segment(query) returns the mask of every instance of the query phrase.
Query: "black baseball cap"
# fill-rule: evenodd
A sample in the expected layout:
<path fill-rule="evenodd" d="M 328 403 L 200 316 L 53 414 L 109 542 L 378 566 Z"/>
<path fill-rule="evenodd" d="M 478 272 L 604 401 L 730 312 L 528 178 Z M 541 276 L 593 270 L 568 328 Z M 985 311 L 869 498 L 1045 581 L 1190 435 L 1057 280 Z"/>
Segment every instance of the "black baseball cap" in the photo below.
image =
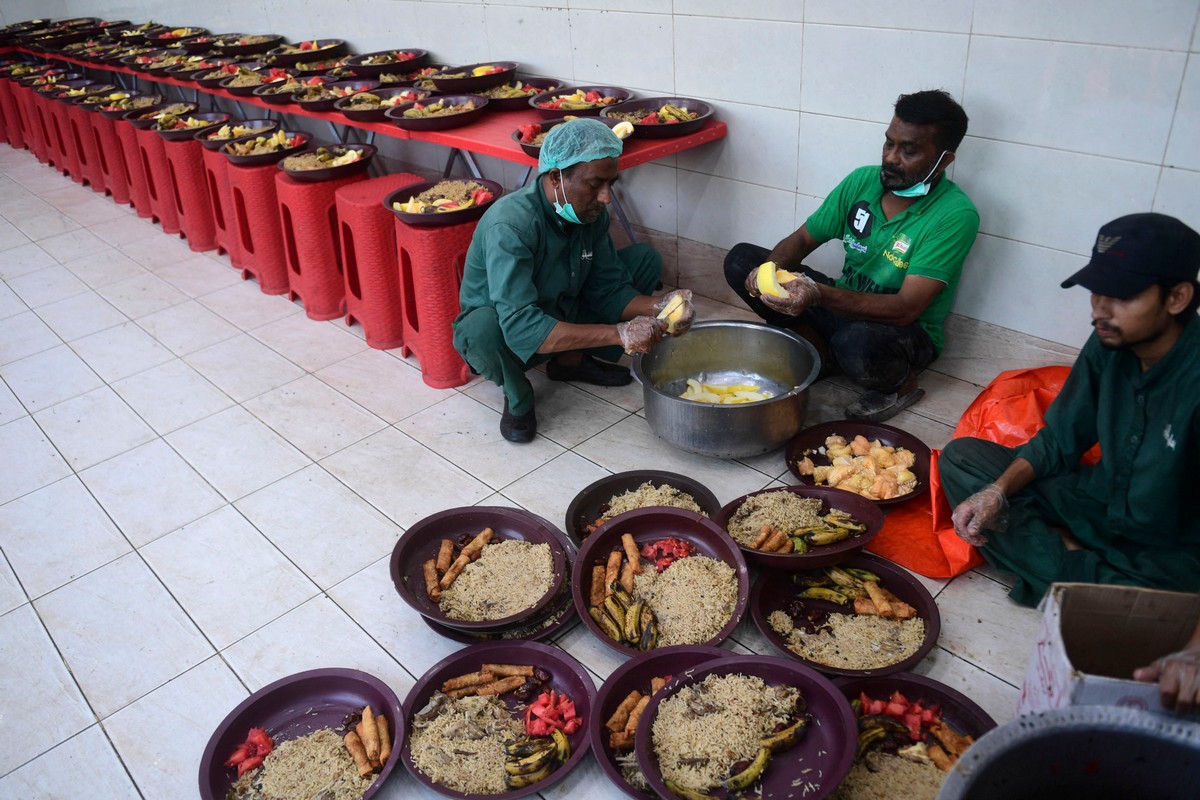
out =
<path fill-rule="evenodd" d="M 1156 284 L 1173 284 L 1196 280 L 1200 269 L 1200 234 L 1176 218 L 1158 213 L 1138 213 L 1117 218 L 1101 227 L 1097 235 L 1089 264 L 1060 284 L 1064 288 L 1080 285 L 1095 294 L 1122 299 L 1131 297 Z"/>

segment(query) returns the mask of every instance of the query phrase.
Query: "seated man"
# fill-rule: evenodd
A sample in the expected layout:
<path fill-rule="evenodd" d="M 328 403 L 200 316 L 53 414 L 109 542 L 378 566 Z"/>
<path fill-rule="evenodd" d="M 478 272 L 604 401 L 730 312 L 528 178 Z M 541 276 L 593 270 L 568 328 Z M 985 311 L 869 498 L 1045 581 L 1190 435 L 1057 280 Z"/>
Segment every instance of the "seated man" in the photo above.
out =
<path fill-rule="evenodd" d="M 668 324 L 655 316 L 675 294 L 681 295 L 683 307 L 673 332 L 677 336 L 688 330 L 694 315 L 690 290 L 679 290 L 658 298 L 649 296 L 659 283 L 662 256 L 645 244 L 634 244 L 617 252 L 609 233 L 609 204 L 623 143 L 605 124 L 594 118 L 582 118 L 553 127 L 540 148 L 538 180 L 497 200 L 480 221 L 467 253 L 460 295 L 461 312 L 454 324 L 454 346 L 471 368 L 503 388 L 505 401 L 500 430 L 507 441 L 530 442 L 537 432 L 533 389 L 525 371 L 546 360 L 549 379 L 618 387 L 631 381 L 629 369 L 595 359 L 618 360 L 621 354 L 646 352 L 662 339 Z"/>
<path fill-rule="evenodd" d="M 1200 441 L 1200 294 L 1196 280 L 1200 265 L 1200 234 L 1173 217 L 1150 213 L 1121 217 L 1101 227 L 1088 265 L 1061 284 L 1066 288 L 1078 284 L 1091 291 L 1093 335 L 1087 340 L 1062 389 L 1045 414 L 1045 426 L 1030 441 L 1015 450 L 973 438 L 954 439 L 944 450 L 939 462 L 942 485 L 952 505 L 955 529 L 962 538 L 978 547 L 990 563 L 1019 577 L 1009 596 L 1021 604 L 1036 605 L 1052 581 L 1126 584 L 1194 592 L 1200 590 L 1200 520 L 1193 486 Z M 1102 459 L 1092 467 L 1079 464 L 1080 457 L 1098 442 Z"/>
<path fill-rule="evenodd" d="M 924 91 L 899 97 L 885 137 L 881 167 L 863 166 L 846 177 L 799 229 L 769 250 L 753 244 L 739 243 L 727 255 L 724 266 L 727 283 L 769 324 L 795 329 L 815 344 L 830 367 L 837 367 L 866 391 L 844 411 L 848 417 L 871 421 L 884 421 L 918 400 L 924 393 L 917 385 L 917 376 L 943 349 L 942 323 L 953 301 L 965 257 L 974 242 L 979 226 L 979 213 L 964 192 L 944 174 L 966 132 L 968 119 L 961 107 L 944 91 Z M 821 244 L 835 238 L 844 242 L 845 258 L 842 275 L 836 281 L 800 263 Z M 782 285 L 788 297 L 760 296 L 755 281 L 756 270 L 765 260 L 798 276 Z"/>

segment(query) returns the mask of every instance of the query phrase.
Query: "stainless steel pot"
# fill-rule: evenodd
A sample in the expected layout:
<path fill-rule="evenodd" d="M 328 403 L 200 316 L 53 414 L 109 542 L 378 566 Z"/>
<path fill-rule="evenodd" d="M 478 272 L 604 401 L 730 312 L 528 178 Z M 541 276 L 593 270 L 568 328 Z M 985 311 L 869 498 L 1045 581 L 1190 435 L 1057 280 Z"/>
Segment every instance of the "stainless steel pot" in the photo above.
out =
<path fill-rule="evenodd" d="M 651 352 L 634 358 L 633 371 L 643 386 L 645 413 L 651 429 L 663 440 L 689 452 L 723 458 L 742 458 L 764 453 L 783 445 L 803 427 L 808 401 L 807 389 L 818 377 L 821 361 L 814 347 L 801 337 L 786 330 L 755 323 L 728 320 L 700 322 L 682 337 L 666 339 Z M 776 396 L 764 401 L 732 405 L 717 405 L 680 399 L 678 395 L 686 389 L 686 379 L 704 375 L 724 381 L 752 382 L 776 392 Z"/>

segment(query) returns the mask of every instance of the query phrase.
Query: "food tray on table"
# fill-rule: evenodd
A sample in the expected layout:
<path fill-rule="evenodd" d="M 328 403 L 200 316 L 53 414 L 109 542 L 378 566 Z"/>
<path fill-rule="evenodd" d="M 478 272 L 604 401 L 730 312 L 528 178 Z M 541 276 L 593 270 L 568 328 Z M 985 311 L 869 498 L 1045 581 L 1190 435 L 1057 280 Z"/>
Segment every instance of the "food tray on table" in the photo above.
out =
<path fill-rule="evenodd" d="M 579 116 L 598 116 L 603 108 L 627 101 L 636 96 L 631 90 L 609 86 L 571 86 L 529 97 L 529 105 L 544 118 L 551 119 L 570 115 Z"/>
<path fill-rule="evenodd" d="M 388 73 L 409 72 L 424 65 L 428 56 L 428 51 L 416 48 L 397 48 L 350 56 L 345 59 L 344 65 L 358 75 L 372 77 Z"/>
<path fill-rule="evenodd" d="M 191 114 L 178 118 L 178 124 L 183 124 L 189 119 L 202 122 L 205 124 L 189 127 L 166 129 L 156 125 L 155 129 L 166 141 L 183 141 L 194 139 L 196 135 L 214 131 L 218 129 L 230 119 L 230 114 L 219 112 L 204 112 Z"/>
<path fill-rule="evenodd" d="M 463 94 L 461 95 L 438 95 L 423 101 L 402 104 L 387 110 L 384 116 L 401 129 L 415 131 L 438 131 L 464 126 L 480 118 L 484 113 L 489 102 L 487 98 L 480 95 Z M 420 111 L 422 115 L 413 117 L 405 116 L 405 112 Z M 464 110 L 431 112 L 430 109 L 446 109 L 456 108 Z M 469 105 L 474 108 L 464 108 Z"/>
<path fill-rule="evenodd" d="M 265 59 L 274 66 L 283 67 L 289 67 L 297 63 L 328 59 L 344 55 L 349 50 L 346 41 L 341 39 L 320 39 L 303 41 L 295 45 L 280 45 L 267 51 Z"/>
<path fill-rule="evenodd" d="M 599 116 L 618 120 L 625 119 L 633 123 L 635 131 L 648 138 L 665 138 L 690 134 L 702 127 L 713 116 L 713 109 L 709 104 L 695 99 L 672 97 L 657 97 L 623 101 L 617 105 L 602 109 Z"/>
<path fill-rule="evenodd" d="M 350 120 L 360 122 L 383 122 L 386 118 L 386 113 L 392 106 L 411 102 L 422 101 L 431 95 L 431 91 L 412 87 L 384 87 L 338 99 L 332 107 L 341 112 Z M 365 104 L 361 94 L 369 95 L 368 100 L 372 97 L 382 101 L 367 108 L 354 108 L 350 106 Z"/>
<path fill-rule="evenodd" d="M 842 436 L 848 444 L 857 436 L 862 436 L 869 441 L 879 441 L 883 446 L 908 450 L 913 454 L 913 464 L 908 468 L 916 479 L 915 488 L 906 493 L 889 498 L 873 499 L 880 506 L 896 505 L 923 494 L 928 490 L 931 454 L 930 448 L 916 436 L 893 426 L 877 423 L 869 423 L 852 420 L 840 420 L 821 423 L 802 430 L 788 443 L 785 454 L 787 467 L 803 484 L 816 485 L 813 475 L 804 475 L 798 464 L 807 456 L 815 467 L 828 466 L 831 462 L 825 451 L 827 437 Z M 854 455 L 856 462 L 864 456 Z"/>
<path fill-rule="evenodd" d="M 211 138 L 214 134 L 219 133 L 221 129 L 205 131 L 195 137 L 206 150 L 219 150 L 232 141 L 241 141 L 247 138 L 254 138 L 258 136 L 272 133 L 278 129 L 279 125 L 277 121 L 264 118 L 234 121 L 229 124 L 231 135 L 237 127 L 249 128 L 251 130 L 238 136 L 230 136 L 226 138 L 217 139 Z"/>
<path fill-rule="evenodd" d="M 528 101 L 530 97 L 556 90 L 565 85 L 563 81 L 555 78 L 517 77 L 501 85 L 490 86 L 477 92 L 489 98 L 489 109 L 496 111 L 524 111 L 529 109 Z"/>
<path fill-rule="evenodd" d="M 308 146 L 311 140 L 311 135 L 303 132 L 289 131 L 278 129 L 270 135 L 277 136 L 281 134 L 289 144 L 280 149 L 267 152 L 240 154 L 236 152 L 236 145 L 244 145 L 252 137 L 244 137 L 232 142 L 228 142 L 220 149 L 227 157 L 231 164 L 239 166 L 262 166 L 272 164 L 289 155 L 298 152 Z"/>
<path fill-rule="evenodd" d="M 579 492 L 568 505 L 565 518 L 567 535 L 578 545 L 590 534 L 589 527 L 597 527 L 595 523 L 609 510 L 609 504 L 613 497 L 636 490 L 645 483 L 649 483 L 657 489 L 671 487 L 692 497 L 703 512 L 710 518 L 715 518 L 721 507 L 715 495 L 700 482 L 686 476 L 671 472 L 651 470 L 634 470 L 606 476 L 592 483 Z"/>
<path fill-rule="evenodd" d="M 457 179 L 445 179 L 443 180 L 465 184 L 477 184 L 483 189 L 473 191 L 470 205 L 446 211 L 414 212 L 402 210 L 395 207 L 396 204 L 407 204 L 411 198 L 417 198 L 422 194 L 437 187 L 442 181 L 429 181 L 406 186 L 391 193 L 383 200 L 383 205 L 401 221 L 414 226 L 431 227 L 453 225 L 477 219 L 483 215 L 493 201 L 503 194 L 503 187 L 497 182 L 481 178 Z M 490 193 L 491 197 L 479 194 L 480 190 Z"/>
<path fill-rule="evenodd" d="M 495 61 L 448 67 L 443 71 L 432 74 L 430 78 L 438 91 L 448 93 L 467 94 L 478 90 L 508 82 L 515 74 L 519 63 L 508 61 Z"/>
<path fill-rule="evenodd" d="M 313 151 L 288 156 L 278 162 L 278 166 L 291 178 L 304 182 L 316 182 L 342 179 L 368 170 L 378 149 L 372 144 L 344 144 L 317 148 Z M 296 160 L 308 160 L 309 155 L 322 160 L 323 151 L 328 156 L 326 166 L 297 165 Z M 352 153 L 357 154 L 356 160 L 336 163 L 349 157 Z"/>

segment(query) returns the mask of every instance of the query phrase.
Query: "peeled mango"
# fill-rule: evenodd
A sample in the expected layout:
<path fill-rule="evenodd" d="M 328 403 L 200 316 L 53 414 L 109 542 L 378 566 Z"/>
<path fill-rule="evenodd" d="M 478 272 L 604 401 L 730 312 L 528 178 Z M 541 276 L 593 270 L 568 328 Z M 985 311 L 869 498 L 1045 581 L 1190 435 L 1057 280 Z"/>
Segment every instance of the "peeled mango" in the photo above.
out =
<path fill-rule="evenodd" d="M 681 321 L 685 312 L 684 303 L 684 298 L 676 294 L 658 314 L 658 319 L 667 321 L 667 331 L 668 335 L 674 335 L 677 323 Z"/>
<path fill-rule="evenodd" d="M 760 294 L 783 298 L 788 296 L 788 292 L 782 288 L 781 284 L 797 279 L 796 275 L 786 270 L 778 269 L 774 262 L 768 261 L 757 267 L 756 284 Z"/>

